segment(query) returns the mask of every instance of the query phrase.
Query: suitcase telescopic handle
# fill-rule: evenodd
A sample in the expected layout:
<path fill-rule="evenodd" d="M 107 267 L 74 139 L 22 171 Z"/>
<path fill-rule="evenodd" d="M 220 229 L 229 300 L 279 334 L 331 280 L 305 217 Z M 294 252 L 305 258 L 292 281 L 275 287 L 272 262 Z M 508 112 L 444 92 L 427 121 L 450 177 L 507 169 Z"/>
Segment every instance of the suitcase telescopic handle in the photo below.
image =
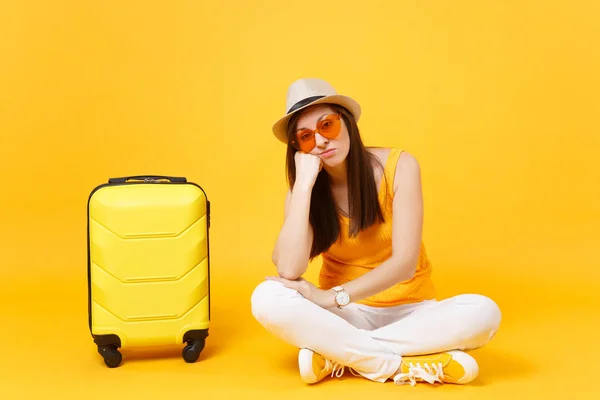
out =
<path fill-rule="evenodd" d="M 167 176 L 155 175 L 138 175 L 136 176 L 131 176 L 111 178 L 109 179 L 109 183 L 124 183 L 128 181 L 135 180 L 151 181 L 160 180 L 168 180 L 171 182 L 186 182 L 186 178 L 184 177 Z"/>

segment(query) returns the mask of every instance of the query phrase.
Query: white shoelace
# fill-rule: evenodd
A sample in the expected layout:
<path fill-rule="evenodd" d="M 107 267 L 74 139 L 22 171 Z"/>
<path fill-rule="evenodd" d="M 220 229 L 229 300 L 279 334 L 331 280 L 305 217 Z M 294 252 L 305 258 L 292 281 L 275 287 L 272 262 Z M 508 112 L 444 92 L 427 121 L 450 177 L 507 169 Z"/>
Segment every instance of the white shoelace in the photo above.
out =
<path fill-rule="evenodd" d="M 412 386 L 416 385 L 418 378 L 432 384 L 435 382 L 443 383 L 442 379 L 444 375 L 443 372 L 443 367 L 441 363 L 435 364 L 424 363 L 422 367 L 420 362 L 415 365 L 413 363 L 409 363 L 409 369 L 407 373 L 397 374 L 394 378 L 394 383 L 398 385 L 403 385 L 408 381 Z"/>
<path fill-rule="evenodd" d="M 341 378 L 343 375 L 345 371 L 345 366 L 333 362 L 327 359 L 326 360 L 326 364 L 330 364 L 325 366 L 327 369 L 330 365 L 332 369 L 331 377 L 336 377 Z M 361 375 L 357 373 L 351 368 L 349 368 L 350 372 L 355 376 L 361 376 Z"/>

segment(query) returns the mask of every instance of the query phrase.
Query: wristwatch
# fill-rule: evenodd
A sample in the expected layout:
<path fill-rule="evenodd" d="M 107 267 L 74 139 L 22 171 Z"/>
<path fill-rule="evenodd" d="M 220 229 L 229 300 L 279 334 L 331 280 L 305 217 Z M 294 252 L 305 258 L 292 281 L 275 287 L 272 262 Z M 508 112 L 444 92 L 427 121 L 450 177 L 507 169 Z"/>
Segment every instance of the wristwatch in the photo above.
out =
<path fill-rule="evenodd" d="M 350 302 L 350 297 L 343 287 L 339 286 L 338 286 L 331 288 L 336 292 L 335 296 L 335 300 L 338 308 L 342 308 L 342 306 L 347 306 Z"/>

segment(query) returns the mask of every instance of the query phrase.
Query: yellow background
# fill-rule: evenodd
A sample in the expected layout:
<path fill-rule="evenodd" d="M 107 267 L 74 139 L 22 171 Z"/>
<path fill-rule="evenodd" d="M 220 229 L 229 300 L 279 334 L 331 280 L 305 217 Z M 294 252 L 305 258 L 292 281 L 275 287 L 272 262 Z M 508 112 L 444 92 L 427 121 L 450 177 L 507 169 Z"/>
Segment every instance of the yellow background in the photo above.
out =
<path fill-rule="evenodd" d="M 425 384 L 416 388 L 371 383 L 351 376 L 306 388 L 298 378 L 294 349 L 271 338 L 250 316 L 249 299 L 252 288 L 274 270 L 270 262 L 271 249 L 281 224 L 285 191 L 284 148 L 271 134 L 270 126 L 285 110 L 286 86 L 299 77 L 322 77 L 361 103 L 364 113 L 359 125 L 367 145 L 403 147 L 418 157 L 422 167 L 426 210 L 425 239 L 435 267 L 435 279 L 441 297 L 467 292 L 483 293 L 497 300 L 505 317 L 499 335 L 485 348 L 475 352 L 482 374 L 472 386 L 442 388 L 449 398 L 479 397 L 558 398 L 592 390 L 598 356 L 596 324 L 600 302 L 594 291 L 600 287 L 600 163 L 595 159 L 600 149 L 600 4 L 596 1 L 255 1 L 0 1 L 0 295 L 1 329 L 0 398 L 43 397 L 184 398 L 219 394 L 295 398 L 385 393 L 394 396 L 435 396 L 438 392 Z M 196 365 L 184 365 L 177 348 L 151 353 L 126 354 L 122 368 L 106 369 L 87 330 L 86 245 L 86 201 L 91 190 L 112 176 L 146 174 L 182 175 L 204 187 L 212 204 L 211 250 L 213 319 L 206 349 Z M 318 260 L 306 276 L 315 278 Z"/>

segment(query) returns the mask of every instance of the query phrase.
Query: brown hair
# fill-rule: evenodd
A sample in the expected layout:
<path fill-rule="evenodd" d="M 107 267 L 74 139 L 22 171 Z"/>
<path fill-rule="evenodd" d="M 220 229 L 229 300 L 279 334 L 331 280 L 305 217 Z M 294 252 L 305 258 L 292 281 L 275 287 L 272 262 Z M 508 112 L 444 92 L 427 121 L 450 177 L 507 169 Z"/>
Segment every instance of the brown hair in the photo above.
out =
<path fill-rule="evenodd" d="M 350 237 L 356 236 L 359 232 L 368 228 L 378 222 L 384 222 L 384 217 L 378 199 L 378 191 L 373 171 L 372 160 L 384 170 L 378 158 L 367 151 L 362 141 L 357 123 L 351 113 L 343 107 L 333 104 L 326 104 L 341 113 L 347 128 L 350 142 L 349 151 L 346 159 L 347 163 L 347 171 L 349 214 L 350 222 L 349 233 Z M 337 207 L 334 201 L 327 172 L 323 168 L 319 173 L 312 190 L 309 218 L 314 234 L 310 257 L 312 259 L 328 249 L 338 239 L 340 232 L 340 224 Z M 296 169 L 294 155 L 296 150 L 291 144 L 289 139 L 295 134 L 296 124 L 301 113 L 297 113 L 290 118 L 287 129 L 288 141 L 286 159 L 287 178 L 290 188 L 294 187 Z M 385 179 L 384 173 L 381 179 Z"/>

